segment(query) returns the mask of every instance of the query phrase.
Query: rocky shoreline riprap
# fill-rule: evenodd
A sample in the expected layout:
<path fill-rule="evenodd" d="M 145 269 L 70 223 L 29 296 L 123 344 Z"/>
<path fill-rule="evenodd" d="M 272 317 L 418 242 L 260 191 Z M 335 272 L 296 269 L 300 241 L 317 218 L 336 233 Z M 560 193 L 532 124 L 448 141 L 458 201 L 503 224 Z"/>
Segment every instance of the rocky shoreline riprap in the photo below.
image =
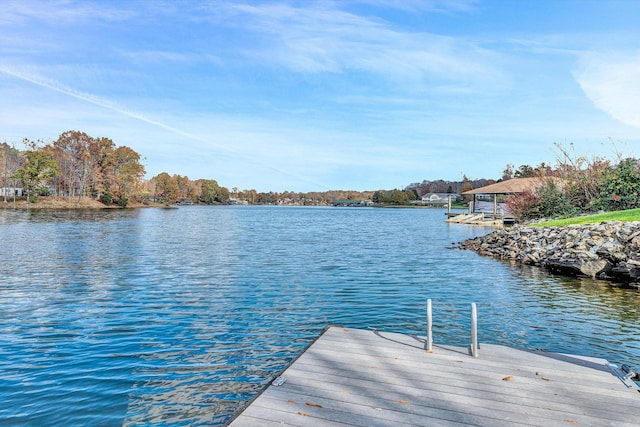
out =
<path fill-rule="evenodd" d="M 467 240 L 459 244 L 459 248 L 476 251 L 480 255 L 541 267 L 552 273 L 575 276 L 584 276 L 617 282 L 632 288 L 640 289 L 640 222 L 604 222 L 597 224 L 575 225 L 561 227 L 534 227 L 517 225 L 496 230 L 487 235 Z"/>

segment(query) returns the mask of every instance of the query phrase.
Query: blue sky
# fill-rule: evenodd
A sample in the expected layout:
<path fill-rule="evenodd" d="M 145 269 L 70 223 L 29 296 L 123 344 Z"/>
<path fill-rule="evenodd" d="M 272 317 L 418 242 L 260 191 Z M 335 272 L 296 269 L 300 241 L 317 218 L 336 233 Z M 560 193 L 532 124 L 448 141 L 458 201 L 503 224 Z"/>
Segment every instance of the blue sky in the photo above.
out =
<path fill-rule="evenodd" d="M 588 0 L 480 1 L 463 0 L 179 1 L 3 0 L 0 4 L 0 139 L 20 147 L 23 138 L 53 141 L 65 130 L 78 130 L 131 147 L 144 156 L 148 179 L 161 172 L 218 180 L 223 187 L 267 191 L 373 190 L 399 188 L 424 179 L 499 178 L 506 164 L 555 164 L 557 151 L 554 144 L 574 145 L 576 155 L 614 157 L 616 152 L 639 157 L 640 122 L 640 2 Z"/>

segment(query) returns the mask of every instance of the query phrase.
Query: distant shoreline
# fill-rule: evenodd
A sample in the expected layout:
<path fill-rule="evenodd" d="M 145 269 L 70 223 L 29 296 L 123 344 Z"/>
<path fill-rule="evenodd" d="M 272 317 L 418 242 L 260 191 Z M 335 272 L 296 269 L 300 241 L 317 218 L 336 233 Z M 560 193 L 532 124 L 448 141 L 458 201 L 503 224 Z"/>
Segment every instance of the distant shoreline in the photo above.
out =
<path fill-rule="evenodd" d="M 6 202 L 0 197 L 0 210 L 5 209 L 28 210 L 32 209 L 53 210 L 96 209 L 94 210 L 107 209 L 125 209 L 148 208 L 167 208 L 166 204 L 154 202 L 136 203 L 129 203 L 125 208 L 115 205 L 105 205 L 97 200 L 86 197 L 79 200 L 76 196 L 70 200 L 60 197 L 58 198 L 50 196 L 38 196 L 36 203 L 27 203 L 26 199 L 23 197 L 14 202 L 12 198 L 8 198 Z M 430 206 L 415 204 L 387 204 L 381 203 L 361 207 L 395 209 L 446 209 L 446 206 Z M 303 206 L 294 204 L 290 205 L 282 204 L 257 204 L 254 206 Z M 468 208 L 456 206 L 451 209 L 466 209 Z M 314 206 L 332 206 L 330 205 L 311 205 Z M 192 206 L 199 206 L 197 203 Z M 226 205 L 222 203 L 217 205 Z"/>
<path fill-rule="evenodd" d="M 125 208 L 120 207 L 115 205 L 107 206 L 96 200 L 85 197 L 79 200 L 75 198 L 68 200 L 64 198 L 60 198 L 40 196 L 35 203 L 29 203 L 23 198 L 19 199 L 14 202 L 11 198 L 6 201 L 0 198 L 0 209 L 12 209 L 21 210 L 38 209 L 61 210 L 84 209 L 131 209 L 149 207 L 163 207 L 164 205 L 156 203 L 147 204 L 137 203 L 130 204 Z"/>

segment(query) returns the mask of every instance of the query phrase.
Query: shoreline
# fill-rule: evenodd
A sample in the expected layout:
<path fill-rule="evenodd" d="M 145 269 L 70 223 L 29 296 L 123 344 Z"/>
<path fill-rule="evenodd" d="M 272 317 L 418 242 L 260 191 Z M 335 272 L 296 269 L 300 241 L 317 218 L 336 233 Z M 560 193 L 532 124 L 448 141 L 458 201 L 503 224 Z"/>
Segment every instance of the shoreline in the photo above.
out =
<path fill-rule="evenodd" d="M 57 198 L 49 196 L 40 196 L 35 203 L 28 203 L 24 198 L 14 201 L 8 199 L 6 202 L 0 198 L 0 209 L 30 210 L 31 209 L 65 210 L 82 209 L 93 209 L 97 210 L 104 209 L 132 209 L 152 207 L 164 207 L 164 204 L 152 203 L 145 204 L 141 203 L 133 203 L 124 208 L 119 206 L 114 205 L 108 206 L 96 200 L 88 198 L 83 198 L 79 200 L 75 198 L 70 201 L 63 198 Z"/>
<path fill-rule="evenodd" d="M 487 256 L 520 264 L 541 267 L 553 274 L 577 277 L 586 277 L 609 282 L 619 287 L 640 290 L 640 222 L 605 221 L 597 224 L 574 225 L 563 227 L 545 227 L 537 228 L 518 225 L 495 230 L 489 234 L 464 241 L 458 244 L 459 249 L 471 250 L 482 256 Z"/>

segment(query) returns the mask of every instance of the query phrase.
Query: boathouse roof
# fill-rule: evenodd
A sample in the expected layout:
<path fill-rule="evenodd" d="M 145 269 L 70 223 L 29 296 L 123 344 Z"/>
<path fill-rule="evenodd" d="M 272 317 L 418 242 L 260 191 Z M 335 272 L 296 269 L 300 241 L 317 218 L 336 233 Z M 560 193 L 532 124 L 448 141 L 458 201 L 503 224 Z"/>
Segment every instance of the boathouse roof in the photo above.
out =
<path fill-rule="evenodd" d="M 558 178 L 544 177 L 530 177 L 528 178 L 515 178 L 464 192 L 461 194 L 466 194 L 470 195 L 477 194 L 508 194 L 521 193 L 528 190 L 533 190 L 542 186 L 551 178 L 555 181 L 559 180 Z"/>

